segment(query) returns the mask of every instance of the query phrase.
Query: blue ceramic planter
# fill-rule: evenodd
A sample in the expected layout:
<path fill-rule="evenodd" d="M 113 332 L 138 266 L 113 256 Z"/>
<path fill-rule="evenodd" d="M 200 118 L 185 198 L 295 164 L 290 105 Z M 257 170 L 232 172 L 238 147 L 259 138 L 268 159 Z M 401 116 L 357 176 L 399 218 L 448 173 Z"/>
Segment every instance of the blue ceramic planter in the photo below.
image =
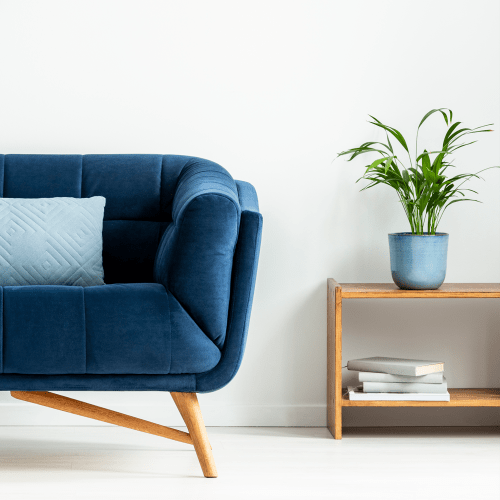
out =
<path fill-rule="evenodd" d="M 392 277 L 397 286 L 402 289 L 438 289 L 445 279 L 447 263 L 448 233 L 437 233 L 433 235 L 414 235 L 410 233 L 394 233 L 389 235 L 390 256 Z"/>

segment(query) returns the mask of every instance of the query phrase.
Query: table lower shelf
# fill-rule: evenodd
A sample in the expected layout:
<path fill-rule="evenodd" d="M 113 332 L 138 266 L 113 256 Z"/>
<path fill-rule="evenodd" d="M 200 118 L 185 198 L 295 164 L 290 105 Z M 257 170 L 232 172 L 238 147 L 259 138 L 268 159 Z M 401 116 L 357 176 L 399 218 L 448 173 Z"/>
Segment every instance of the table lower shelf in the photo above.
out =
<path fill-rule="evenodd" d="M 482 389 L 473 388 L 469 389 L 449 389 L 450 397 L 450 402 L 438 401 L 352 401 L 348 399 L 347 389 L 343 389 L 342 406 L 347 407 L 361 406 L 365 407 L 369 406 L 374 407 L 500 407 L 500 389 Z"/>

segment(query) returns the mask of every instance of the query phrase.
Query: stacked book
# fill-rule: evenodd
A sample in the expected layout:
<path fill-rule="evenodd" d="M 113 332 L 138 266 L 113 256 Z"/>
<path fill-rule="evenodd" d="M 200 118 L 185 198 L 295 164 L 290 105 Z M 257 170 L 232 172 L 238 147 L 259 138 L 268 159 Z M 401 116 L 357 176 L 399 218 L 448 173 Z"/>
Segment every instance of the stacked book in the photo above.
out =
<path fill-rule="evenodd" d="M 451 401 L 444 375 L 444 362 L 382 357 L 372 357 L 348 361 L 347 369 L 358 371 L 360 386 L 348 388 L 350 400 L 373 401 L 377 400 L 392 401 Z"/>

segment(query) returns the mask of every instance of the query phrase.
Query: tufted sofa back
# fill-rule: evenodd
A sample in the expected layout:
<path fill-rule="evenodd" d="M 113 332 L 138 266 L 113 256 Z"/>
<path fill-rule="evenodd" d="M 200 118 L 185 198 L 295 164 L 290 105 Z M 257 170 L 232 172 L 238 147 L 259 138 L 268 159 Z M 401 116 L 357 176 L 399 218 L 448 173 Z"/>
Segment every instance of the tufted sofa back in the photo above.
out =
<path fill-rule="evenodd" d="M 0 196 L 8 198 L 77 197 L 105 196 L 106 200 L 103 233 L 103 260 L 106 284 L 152 282 L 155 256 L 161 237 L 166 229 L 172 222 L 172 206 L 177 180 L 182 169 L 197 162 L 197 158 L 174 155 L 0 155 Z"/>

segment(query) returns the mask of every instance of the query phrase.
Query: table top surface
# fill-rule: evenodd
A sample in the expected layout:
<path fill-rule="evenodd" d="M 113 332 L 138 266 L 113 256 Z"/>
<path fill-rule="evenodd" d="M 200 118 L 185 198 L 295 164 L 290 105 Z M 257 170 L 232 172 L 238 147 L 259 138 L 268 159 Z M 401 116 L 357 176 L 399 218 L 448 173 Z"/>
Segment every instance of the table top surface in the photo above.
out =
<path fill-rule="evenodd" d="M 399 297 L 416 298 L 500 298 L 500 283 L 444 283 L 439 289 L 433 290 L 403 290 L 399 288 L 393 283 L 338 283 L 334 280 L 330 278 L 329 285 L 341 289 L 341 296 L 344 298 L 395 298 Z"/>

